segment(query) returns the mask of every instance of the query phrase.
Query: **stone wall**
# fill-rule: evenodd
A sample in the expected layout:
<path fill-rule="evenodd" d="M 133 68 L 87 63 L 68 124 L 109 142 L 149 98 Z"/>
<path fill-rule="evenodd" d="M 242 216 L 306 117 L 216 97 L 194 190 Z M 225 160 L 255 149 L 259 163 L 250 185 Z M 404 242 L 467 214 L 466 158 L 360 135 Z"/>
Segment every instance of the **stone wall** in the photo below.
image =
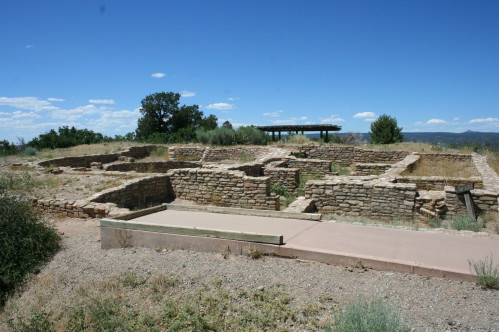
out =
<path fill-rule="evenodd" d="M 168 151 L 169 153 L 169 157 L 173 160 L 197 161 L 200 161 L 203 157 L 206 148 L 202 146 L 172 146 L 174 147 L 169 147 Z"/>
<path fill-rule="evenodd" d="M 476 189 L 471 191 L 471 195 L 475 211 L 477 214 L 481 214 L 489 212 L 498 212 L 499 208 L 499 197 L 497 193 L 484 190 Z M 464 194 L 457 194 L 455 191 L 455 187 L 451 186 L 445 186 L 445 200 L 446 206 L 448 210 L 446 215 L 466 214 L 467 210 L 465 201 Z"/>
<path fill-rule="evenodd" d="M 377 175 L 385 173 L 387 170 L 391 168 L 393 164 L 368 163 L 356 163 L 354 166 L 354 170 L 352 175 L 360 176 Z"/>
<path fill-rule="evenodd" d="M 165 173 L 172 169 L 183 168 L 194 168 L 203 166 L 198 162 L 194 162 L 171 160 L 166 161 L 148 162 L 119 163 L 111 164 L 104 167 L 106 171 L 113 171 L 126 172 L 133 171 L 145 173 Z"/>
<path fill-rule="evenodd" d="M 452 161 L 471 162 L 472 159 L 470 154 L 461 154 L 439 153 L 419 153 L 417 154 L 421 156 L 426 160 L 431 160 L 429 161 L 436 160 L 442 160 L 452 162 Z"/>
<path fill-rule="evenodd" d="M 400 161 L 410 154 L 411 152 L 395 150 L 392 151 L 386 150 L 365 149 L 349 146 L 333 146 L 325 145 L 307 144 L 299 146 L 300 153 L 305 153 L 308 158 L 316 159 L 329 160 L 335 163 L 346 165 L 350 165 L 354 163 L 394 163 Z"/>
<path fill-rule="evenodd" d="M 86 200 L 75 200 L 77 201 L 62 200 L 34 199 L 32 205 L 37 209 L 46 212 L 61 214 L 66 216 L 80 218 L 103 218 L 128 213 L 129 209 L 118 208 L 116 204 L 112 203 L 93 203 Z"/>
<path fill-rule="evenodd" d="M 465 184 L 469 183 L 473 183 L 476 189 L 483 189 L 483 183 L 481 177 L 458 178 L 435 176 L 424 177 L 422 176 L 397 176 L 395 180 L 396 183 L 415 183 L 418 190 L 424 190 L 443 191 L 446 186 L 456 186 Z"/>
<path fill-rule="evenodd" d="M 271 187 L 276 184 L 280 184 L 290 192 L 293 192 L 298 186 L 300 178 L 300 169 L 296 168 L 291 168 L 283 167 L 283 162 L 270 162 L 263 170 L 263 175 L 270 178 L 270 185 Z"/>
<path fill-rule="evenodd" d="M 382 183 L 369 177 L 346 177 L 329 180 L 321 180 L 309 181 L 305 187 L 306 199 L 313 199 L 320 213 L 332 213 L 353 216 L 364 216 L 375 219 L 413 219 L 416 191 L 415 184 L 404 184 Z"/>
<path fill-rule="evenodd" d="M 52 166 L 57 167 L 82 167 L 89 168 L 91 163 L 95 162 L 104 164 L 113 162 L 117 160 L 121 156 L 131 157 L 136 158 L 142 158 L 149 155 L 150 151 L 156 147 L 149 145 L 145 146 L 137 146 L 125 148 L 122 152 L 118 153 L 106 154 L 100 154 L 81 156 L 64 157 L 52 159 L 38 163 L 39 166 L 46 167 Z"/>
<path fill-rule="evenodd" d="M 274 197 L 270 196 L 270 177 L 247 177 L 243 172 L 211 169 L 177 169 L 171 170 L 168 174 L 171 180 L 172 189 L 174 193 L 175 199 L 188 200 L 201 205 L 209 205 L 248 208 L 268 210 L 279 210 L 279 197 Z"/>
<path fill-rule="evenodd" d="M 148 177 L 130 180 L 121 186 L 105 190 L 90 197 L 89 201 L 92 202 L 102 203 L 109 202 L 114 203 L 121 207 L 132 209 L 133 208 L 142 208 L 151 205 L 164 203 L 172 200 L 173 194 L 169 177 L 166 175 L 156 174 Z"/>
<path fill-rule="evenodd" d="M 300 158 L 289 158 L 287 161 L 287 166 L 290 168 L 296 168 L 300 169 L 300 174 L 303 176 L 322 178 L 326 175 L 331 174 L 332 162 L 327 160 L 310 159 Z"/>
<path fill-rule="evenodd" d="M 245 164 L 232 167 L 229 167 L 228 170 L 240 171 L 244 172 L 247 176 L 256 177 L 258 177 L 264 175 L 263 172 L 263 164 L 259 163 L 249 163 Z"/>
<path fill-rule="evenodd" d="M 58 158 L 40 162 L 38 165 L 44 167 L 48 167 L 52 166 L 57 167 L 84 167 L 88 168 L 92 162 L 106 163 L 110 163 L 116 161 L 120 155 L 118 152 L 114 154 L 102 154 L 82 156 L 66 157 Z"/>
<path fill-rule="evenodd" d="M 228 160 L 235 161 L 240 161 L 247 162 L 253 160 L 262 155 L 268 152 L 268 149 L 261 147 L 254 147 L 249 146 L 249 147 L 220 148 L 207 148 L 202 161 L 209 162 L 216 162 Z"/>

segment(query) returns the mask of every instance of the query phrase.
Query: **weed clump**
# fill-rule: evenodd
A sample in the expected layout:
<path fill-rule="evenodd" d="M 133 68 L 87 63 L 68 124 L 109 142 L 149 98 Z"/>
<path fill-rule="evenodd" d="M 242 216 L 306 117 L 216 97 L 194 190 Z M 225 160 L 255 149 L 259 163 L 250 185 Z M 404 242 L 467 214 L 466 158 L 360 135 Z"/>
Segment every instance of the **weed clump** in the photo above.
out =
<path fill-rule="evenodd" d="M 452 218 L 450 222 L 451 227 L 456 230 L 460 231 L 461 230 L 467 230 L 475 232 L 479 232 L 483 229 L 484 225 L 482 223 L 475 220 L 474 217 L 468 214 L 464 214 L 466 215 L 456 215 L 452 216 Z"/>
<path fill-rule="evenodd" d="M 492 253 L 490 256 L 486 256 L 483 260 L 468 260 L 469 265 L 471 270 L 474 271 L 478 278 L 478 282 L 482 287 L 490 289 L 499 289 L 499 264 L 495 264 Z"/>
<path fill-rule="evenodd" d="M 40 267 L 53 256 L 60 246 L 60 238 L 56 231 L 44 220 L 41 215 L 33 211 L 27 201 L 8 193 L 5 189 L 0 188 L 0 305 L 2 305 L 10 294 L 22 283 L 26 276 L 32 273 L 37 273 Z"/>
<path fill-rule="evenodd" d="M 391 332 L 406 331 L 405 327 L 402 326 L 398 313 L 394 312 L 390 306 L 382 302 L 381 298 L 370 301 L 367 301 L 363 299 L 357 299 L 349 304 L 346 308 L 335 316 L 335 322 L 334 327 L 329 331 L 340 332 L 349 332 L 353 331 L 360 332 Z"/>

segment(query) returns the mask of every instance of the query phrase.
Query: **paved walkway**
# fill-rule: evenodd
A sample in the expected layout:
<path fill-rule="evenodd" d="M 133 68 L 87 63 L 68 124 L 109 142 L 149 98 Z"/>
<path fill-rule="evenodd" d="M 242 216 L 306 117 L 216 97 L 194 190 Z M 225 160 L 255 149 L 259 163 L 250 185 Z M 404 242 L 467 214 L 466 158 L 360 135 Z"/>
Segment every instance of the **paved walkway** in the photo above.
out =
<path fill-rule="evenodd" d="M 200 212 L 166 210 L 134 219 L 133 222 L 162 224 L 260 233 L 280 235 L 284 235 L 284 244 L 280 248 L 340 256 L 344 256 L 368 260 L 386 262 L 386 270 L 397 270 L 393 266 L 402 265 L 469 275 L 468 259 L 481 259 L 492 253 L 496 261 L 499 259 L 499 239 L 474 236 L 448 234 L 439 232 L 415 231 L 328 222 L 318 222 L 302 220 L 235 215 Z"/>

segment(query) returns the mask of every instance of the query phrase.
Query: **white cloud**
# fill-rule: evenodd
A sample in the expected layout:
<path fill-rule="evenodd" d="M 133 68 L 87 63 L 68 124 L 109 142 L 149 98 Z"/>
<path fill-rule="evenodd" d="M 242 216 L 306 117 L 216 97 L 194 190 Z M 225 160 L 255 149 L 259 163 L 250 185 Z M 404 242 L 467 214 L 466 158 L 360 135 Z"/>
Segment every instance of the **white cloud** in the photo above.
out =
<path fill-rule="evenodd" d="M 115 101 L 112 99 L 90 99 L 88 102 L 92 104 L 115 104 Z"/>
<path fill-rule="evenodd" d="M 196 95 L 195 92 L 187 91 L 188 90 L 184 90 L 180 92 L 181 96 L 184 97 L 194 97 Z"/>
<path fill-rule="evenodd" d="M 274 117 L 278 117 L 281 115 L 279 114 L 283 112 L 282 110 L 278 110 L 274 112 L 269 112 L 261 114 L 264 116 Z"/>
<path fill-rule="evenodd" d="M 308 117 L 304 116 L 300 117 L 300 121 L 301 119 L 303 121 L 308 119 Z"/>
<path fill-rule="evenodd" d="M 426 122 L 428 124 L 447 124 L 448 122 L 444 120 L 440 119 L 431 119 Z"/>
<path fill-rule="evenodd" d="M 36 97 L 20 97 L 16 98 L 0 97 L 0 105 L 14 107 L 26 110 L 34 111 L 55 110 L 59 108 L 52 105 L 49 101 L 41 99 Z"/>
<path fill-rule="evenodd" d="M 55 102 L 61 102 L 65 101 L 64 99 L 56 98 L 47 98 L 48 101 Z"/>
<path fill-rule="evenodd" d="M 468 122 L 470 123 L 488 123 L 499 122 L 499 118 L 476 118 L 478 119 L 473 119 Z"/>
<path fill-rule="evenodd" d="M 215 104 L 211 104 L 205 107 L 208 109 L 222 110 L 231 110 L 235 108 L 235 105 L 227 103 L 213 103 Z"/>
<path fill-rule="evenodd" d="M 165 73 L 157 72 L 159 73 L 155 73 L 151 74 L 151 77 L 156 78 L 161 78 L 166 76 L 166 74 Z"/>
<path fill-rule="evenodd" d="M 228 98 L 227 99 L 227 100 L 232 101 L 238 100 L 241 98 L 235 97 L 230 97 Z"/>
<path fill-rule="evenodd" d="M 453 121 L 459 121 L 460 119 L 461 118 L 455 117 L 454 116 Z"/>
<path fill-rule="evenodd" d="M 293 119 L 283 120 L 274 120 L 272 123 L 275 125 L 295 125 L 296 123 L 296 119 L 292 118 Z"/>
<path fill-rule="evenodd" d="M 91 104 L 89 105 L 77 107 L 73 109 L 67 110 L 56 110 L 51 113 L 52 118 L 59 119 L 66 119 L 70 121 L 76 120 L 84 116 L 99 114 L 101 114 L 109 108 L 105 107 L 98 107 Z"/>
<path fill-rule="evenodd" d="M 29 44 L 25 46 L 27 49 L 33 48 L 35 46 L 31 44 Z"/>
<path fill-rule="evenodd" d="M 17 119 L 21 118 L 30 119 L 36 119 L 41 118 L 41 116 L 33 112 L 28 112 L 16 111 L 12 113 L 11 114 L 11 119 Z"/>
<path fill-rule="evenodd" d="M 377 117 L 377 115 L 373 112 L 359 112 L 361 113 L 357 113 L 352 117 L 356 118 L 367 119 L 372 119 Z"/>
<path fill-rule="evenodd" d="M 345 120 L 337 115 L 332 115 L 331 117 L 327 118 L 319 118 L 321 119 L 321 123 L 329 123 L 340 122 L 344 122 Z"/>

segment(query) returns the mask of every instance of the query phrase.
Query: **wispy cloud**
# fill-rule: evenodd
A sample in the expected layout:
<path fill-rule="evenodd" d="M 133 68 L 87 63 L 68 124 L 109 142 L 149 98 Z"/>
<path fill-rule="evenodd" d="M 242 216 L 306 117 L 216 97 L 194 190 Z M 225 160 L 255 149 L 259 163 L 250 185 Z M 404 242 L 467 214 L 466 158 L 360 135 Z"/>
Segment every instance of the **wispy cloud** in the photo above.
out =
<path fill-rule="evenodd" d="M 90 99 L 88 102 L 92 104 L 115 104 L 115 101 L 112 99 Z"/>
<path fill-rule="evenodd" d="M 448 122 L 444 120 L 440 119 L 431 119 L 426 122 L 426 123 L 431 125 L 436 124 L 447 124 Z"/>
<path fill-rule="evenodd" d="M 184 90 L 180 92 L 181 96 L 184 97 L 194 97 L 196 95 L 195 92 L 187 91 L 188 90 Z"/>
<path fill-rule="evenodd" d="M 322 124 L 323 123 L 329 123 L 340 122 L 344 122 L 345 120 L 337 115 L 331 115 L 330 117 L 326 118 L 320 118 Z"/>
<path fill-rule="evenodd" d="M 281 120 L 275 120 L 271 122 L 275 125 L 295 125 L 296 123 L 296 119 L 292 118 L 293 119 Z"/>
<path fill-rule="evenodd" d="M 22 109 L 27 110 L 35 111 L 54 110 L 58 109 L 58 107 L 51 105 L 50 101 L 41 99 L 36 97 L 20 97 L 14 98 L 4 97 L 0 97 L 0 105 L 4 106 L 8 106 Z"/>
<path fill-rule="evenodd" d="M 262 114 L 263 116 L 274 117 L 279 117 L 280 115 L 283 111 L 282 110 L 278 110 L 274 112 L 267 112 Z"/>
<path fill-rule="evenodd" d="M 157 72 L 159 73 L 155 73 L 151 74 L 151 77 L 156 78 L 161 78 L 166 76 L 166 74 L 165 73 Z"/>
<path fill-rule="evenodd" d="M 235 106 L 234 104 L 226 103 L 213 103 L 215 104 L 210 104 L 207 106 L 205 107 L 208 109 L 212 109 L 226 111 L 231 110 L 235 108 Z"/>
<path fill-rule="evenodd" d="M 34 45 L 30 44 L 29 44 L 24 47 L 28 49 L 34 48 Z"/>
<path fill-rule="evenodd" d="M 227 99 L 227 100 L 232 101 L 238 100 L 241 98 L 237 97 L 230 97 L 228 98 Z"/>
<path fill-rule="evenodd" d="M 499 118 L 476 118 L 478 119 L 473 119 L 468 122 L 470 123 L 490 123 L 499 122 Z"/>
<path fill-rule="evenodd" d="M 377 116 L 374 112 L 359 112 L 361 113 L 357 113 L 352 117 L 356 118 L 363 119 L 368 122 L 372 122 L 376 120 Z"/>
<path fill-rule="evenodd" d="M 48 101 L 55 102 L 61 102 L 65 101 L 64 99 L 56 98 L 47 98 Z"/>

